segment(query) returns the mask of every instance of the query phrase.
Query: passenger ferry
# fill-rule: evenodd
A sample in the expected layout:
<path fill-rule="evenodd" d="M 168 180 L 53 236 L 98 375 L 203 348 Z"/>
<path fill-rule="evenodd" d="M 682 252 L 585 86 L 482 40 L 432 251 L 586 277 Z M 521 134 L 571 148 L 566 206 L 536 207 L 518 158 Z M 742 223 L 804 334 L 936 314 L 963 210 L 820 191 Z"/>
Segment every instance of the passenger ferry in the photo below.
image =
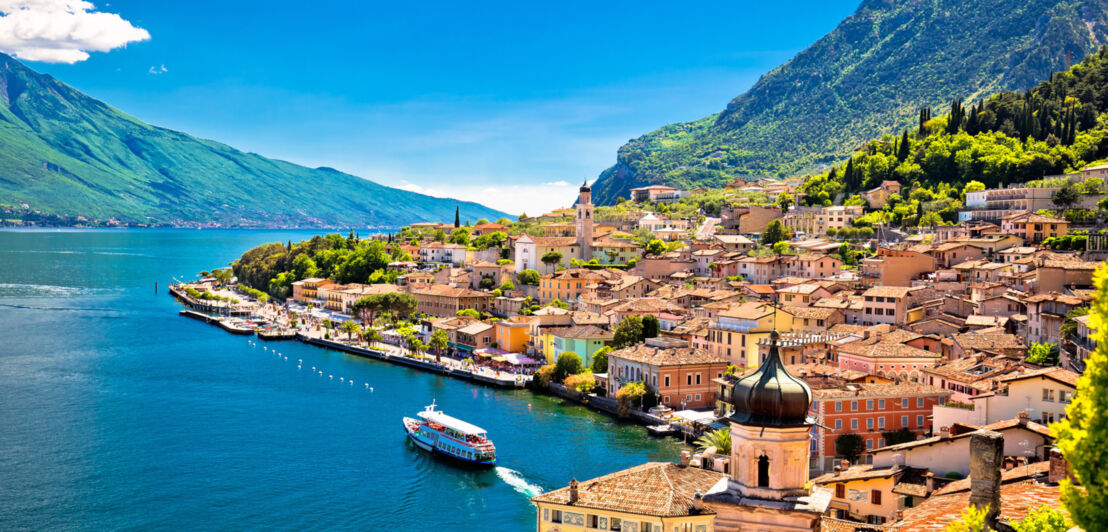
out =
<path fill-rule="evenodd" d="M 469 423 L 449 416 L 437 410 L 434 401 L 418 414 L 418 419 L 406 417 L 403 418 L 404 429 L 408 436 L 417 446 L 434 454 L 441 454 L 469 464 L 481 466 L 491 466 L 496 464 L 495 446 L 488 438 L 485 430 Z"/>

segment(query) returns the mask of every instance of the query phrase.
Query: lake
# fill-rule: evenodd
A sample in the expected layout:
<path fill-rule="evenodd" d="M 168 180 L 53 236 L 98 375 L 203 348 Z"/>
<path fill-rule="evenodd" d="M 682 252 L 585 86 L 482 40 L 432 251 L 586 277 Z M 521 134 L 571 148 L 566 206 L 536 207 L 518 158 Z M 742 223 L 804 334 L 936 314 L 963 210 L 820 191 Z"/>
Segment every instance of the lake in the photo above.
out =
<path fill-rule="evenodd" d="M 138 230 L 38 230 L 0 232 L 0 529 L 253 529 L 534 530 L 535 516 L 529 496 L 650 460 L 676 460 L 679 443 L 650 438 L 643 429 L 556 399 L 523 391 L 503 391 L 293 342 L 257 342 L 176 314 L 181 307 L 164 290 L 174 277 L 192 279 L 200 271 L 227 265 L 249 248 L 265 242 L 308 239 L 312 231 Z M 434 399 L 447 413 L 486 428 L 497 446 L 500 468 L 484 471 L 462 470 L 407 443 L 400 416 L 415 414 Z"/>

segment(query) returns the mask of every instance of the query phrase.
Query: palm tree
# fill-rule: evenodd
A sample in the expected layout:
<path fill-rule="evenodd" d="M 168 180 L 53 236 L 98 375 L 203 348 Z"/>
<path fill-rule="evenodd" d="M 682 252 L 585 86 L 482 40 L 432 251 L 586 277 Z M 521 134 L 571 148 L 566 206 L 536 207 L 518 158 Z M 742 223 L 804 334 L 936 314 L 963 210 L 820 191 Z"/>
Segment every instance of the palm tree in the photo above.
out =
<path fill-rule="evenodd" d="M 449 340 L 446 331 L 441 329 L 438 329 L 433 332 L 429 341 L 429 346 L 435 349 L 437 363 L 441 363 L 441 352 L 448 346 Z"/>
<path fill-rule="evenodd" d="M 730 429 L 720 429 L 707 432 L 694 442 L 698 450 L 705 451 L 710 447 L 716 447 L 717 453 L 725 456 L 729 456 L 731 452 L 731 436 Z"/>
<path fill-rule="evenodd" d="M 230 282 L 233 277 L 233 273 L 230 268 L 221 268 L 223 269 L 213 270 L 212 275 L 219 285 L 223 286 Z"/>
<path fill-rule="evenodd" d="M 362 327 L 356 322 L 352 320 L 347 320 L 340 325 L 340 330 L 348 334 L 348 338 L 352 338 L 356 335 L 360 335 L 362 331 Z"/>
<path fill-rule="evenodd" d="M 412 338 L 410 341 L 410 347 L 417 357 L 421 354 L 427 350 L 427 345 L 423 343 L 420 339 L 416 338 Z"/>
<path fill-rule="evenodd" d="M 379 331 L 371 326 L 366 328 L 362 334 L 363 338 L 367 343 L 368 345 L 372 346 L 381 341 L 383 337 Z"/>
<path fill-rule="evenodd" d="M 540 260 L 549 267 L 553 269 L 554 266 L 560 263 L 563 258 L 562 253 L 555 251 L 550 251 L 543 255 Z"/>

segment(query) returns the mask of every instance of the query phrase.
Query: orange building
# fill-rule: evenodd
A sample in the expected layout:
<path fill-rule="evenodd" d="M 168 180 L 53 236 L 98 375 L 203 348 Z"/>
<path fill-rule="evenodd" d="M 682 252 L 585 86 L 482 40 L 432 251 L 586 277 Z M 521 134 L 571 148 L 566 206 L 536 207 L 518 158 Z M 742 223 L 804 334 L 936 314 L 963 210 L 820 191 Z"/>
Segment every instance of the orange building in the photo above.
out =
<path fill-rule="evenodd" d="M 715 407 L 716 386 L 712 380 L 722 376 L 727 367 L 727 360 L 721 356 L 713 355 L 705 350 L 688 347 L 686 342 L 667 338 L 653 338 L 644 343 L 609 352 L 608 385 L 608 394 L 613 397 L 620 387 L 631 382 L 641 382 L 658 394 L 660 403 L 677 409 Z"/>
<path fill-rule="evenodd" d="M 516 353 L 525 352 L 530 339 L 529 331 L 531 326 L 523 316 L 515 316 L 510 320 L 505 320 L 494 322 L 494 337 L 498 349 Z"/>

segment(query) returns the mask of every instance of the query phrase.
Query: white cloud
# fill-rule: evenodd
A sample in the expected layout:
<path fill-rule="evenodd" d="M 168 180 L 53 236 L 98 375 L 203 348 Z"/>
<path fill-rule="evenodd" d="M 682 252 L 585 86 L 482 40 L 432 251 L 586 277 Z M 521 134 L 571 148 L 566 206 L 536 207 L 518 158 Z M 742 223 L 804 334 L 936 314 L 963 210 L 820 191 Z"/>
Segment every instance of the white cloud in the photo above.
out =
<path fill-rule="evenodd" d="M 159 75 L 168 72 L 168 70 L 163 63 L 160 67 L 154 66 L 149 67 L 149 73 L 153 75 Z"/>
<path fill-rule="evenodd" d="M 74 63 L 88 59 L 90 52 L 106 52 L 133 42 L 148 40 L 151 35 L 144 29 L 136 27 L 115 13 L 96 12 L 93 3 L 82 0 L 0 0 L 0 49 L 24 60 L 58 63 Z"/>
<path fill-rule="evenodd" d="M 562 180 L 558 181 L 552 182 L 547 182 L 543 183 L 544 186 L 565 187 L 569 186 L 569 182 Z"/>

